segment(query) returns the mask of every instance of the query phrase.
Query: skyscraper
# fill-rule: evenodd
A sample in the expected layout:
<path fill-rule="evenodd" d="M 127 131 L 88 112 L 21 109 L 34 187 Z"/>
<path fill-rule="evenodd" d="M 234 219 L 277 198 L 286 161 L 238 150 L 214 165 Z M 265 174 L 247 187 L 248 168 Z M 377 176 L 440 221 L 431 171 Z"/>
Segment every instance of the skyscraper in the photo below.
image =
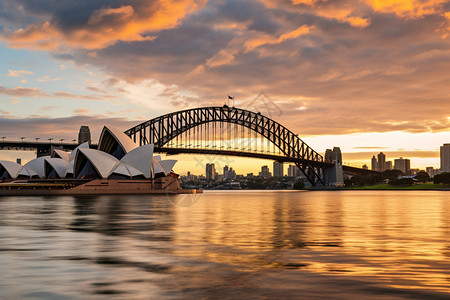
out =
<path fill-rule="evenodd" d="M 403 174 L 409 176 L 410 174 L 410 161 L 409 159 L 405 159 L 401 157 L 399 159 L 395 159 L 394 162 L 394 169 L 402 171 Z"/>
<path fill-rule="evenodd" d="M 301 172 L 299 168 L 295 165 L 289 165 L 288 170 L 288 176 L 291 177 L 296 177 L 300 176 L 300 172 Z"/>
<path fill-rule="evenodd" d="M 377 159 L 374 154 L 371 160 L 371 170 L 377 171 L 378 169 L 378 164 Z"/>
<path fill-rule="evenodd" d="M 210 163 L 206 164 L 206 179 L 209 180 L 214 180 L 216 172 L 215 171 L 215 167 L 214 163 L 208 164 Z"/>
<path fill-rule="evenodd" d="M 229 170 L 228 166 L 225 166 L 223 169 L 223 176 L 224 180 L 228 179 L 228 176 Z"/>
<path fill-rule="evenodd" d="M 377 155 L 378 159 L 378 171 L 381 172 L 385 171 L 386 169 L 386 157 L 384 153 L 382 152 L 381 152 Z"/>
<path fill-rule="evenodd" d="M 282 177 L 284 176 L 283 167 L 283 163 L 282 163 L 275 161 L 273 163 L 273 172 L 275 177 Z"/>
<path fill-rule="evenodd" d="M 444 144 L 444 145 L 440 147 L 440 171 L 443 172 L 450 172 L 450 144 Z"/>
<path fill-rule="evenodd" d="M 269 171 L 269 170 L 268 166 L 262 166 L 261 171 L 259 174 L 259 177 L 261 177 L 265 179 L 269 178 L 271 175 Z"/>
<path fill-rule="evenodd" d="M 385 166 L 385 170 L 392 170 L 392 161 L 386 161 Z"/>

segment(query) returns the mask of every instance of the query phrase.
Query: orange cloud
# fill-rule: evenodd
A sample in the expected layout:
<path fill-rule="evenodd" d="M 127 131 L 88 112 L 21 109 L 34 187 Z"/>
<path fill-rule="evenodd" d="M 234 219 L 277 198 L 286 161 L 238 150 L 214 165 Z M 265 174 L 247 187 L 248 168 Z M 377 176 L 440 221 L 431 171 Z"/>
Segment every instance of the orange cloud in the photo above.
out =
<path fill-rule="evenodd" d="M 151 40 L 157 37 L 150 34 L 160 30 L 174 28 L 179 24 L 180 20 L 200 7 L 205 2 L 202 0 L 183 0 L 179 1 L 173 0 L 159 0 L 156 5 L 147 5 L 150 7 L 137 10 L 130 5 L 123 6 L 116 8 L 104 8 L 94 11 L 85 25 L 79 28 L 75 28 L 63 31 L 56 23 L 45 22 L 40 24 L 32 24 L 24 29 L 23 28 L 13 31 L 6 29 L 4 33 L 0 38 L 6 42 L 9 48 L 26 48 L 36 50 L 55 50 L 62 47 L 93 49 L 101 49 L 109 46 L 119 41 L 133 42 Z"/>
<path fill-rule="evenodd" d="M 417 18 L 426 15 L 438 13 L 441 10 L 442 4 L 449 2 L 446 0 L 366 0 L 366 3 L 370 5 L 375 11 L 386 13 L 395 13 L 397 16 L 402 17 Z"/>

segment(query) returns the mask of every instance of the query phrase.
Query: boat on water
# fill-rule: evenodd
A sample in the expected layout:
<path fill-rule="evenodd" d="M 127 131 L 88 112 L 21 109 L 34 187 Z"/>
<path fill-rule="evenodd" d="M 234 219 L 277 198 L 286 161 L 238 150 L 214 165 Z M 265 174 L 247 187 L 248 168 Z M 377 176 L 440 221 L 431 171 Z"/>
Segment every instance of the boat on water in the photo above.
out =
<path fill-rule="evenodd" d="M 114 194 L 185 194 L 202 193 L 202 189 L 181 189 L 179 177 L 173 170 L 176 160 L 164 160 L 158 155 L 153 155 L 154 145 L 150 144 L 139 146 L 120 130 L 105 126 L 102 131 L 97 149 L 91 149 L 87 142 L 80 145 L 70 153 L 54 148 L 50 156 L 39 157 L 30 161 L 23 166 L 19 164 L 7 161 L 0 161 L 0 196 L 19 195 L 91 195 Z"/>

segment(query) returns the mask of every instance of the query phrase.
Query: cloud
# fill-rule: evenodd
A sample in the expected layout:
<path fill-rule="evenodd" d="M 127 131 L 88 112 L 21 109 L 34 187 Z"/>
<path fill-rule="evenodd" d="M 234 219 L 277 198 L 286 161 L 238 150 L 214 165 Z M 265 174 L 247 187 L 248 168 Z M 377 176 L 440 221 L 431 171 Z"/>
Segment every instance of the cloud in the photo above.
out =
<path fill-rule="evenodd" d="M 23 75 L 32 75 L 33 73 L 33 72 L 25 70 L 8 70 L 8 72 L 7 76 L 12 77 L 21 77 Z"/>
<path fill-rule="evenodd" d="M 393 13 L 400 17 L 404 17 L 415 18 L 422 17 L 426 15 L 434 14 L 441 11 L 443 5 L 449 1 L 445 0 L 392 0 L 388 1 L 378 0 L 366 0 L 365 2 L 369 4 L 375 11 L 385 13 Z"/>
<path fill-rule="evenodd" d="M 55 78 L 51 78 L 53 77 L 50 75 L 45 75 L 45 76 L 37 78 L 36 81 L 40 82 L 55 81 L 63 80 L 64 79 L 59 77 Z"/>
<path fill-rule="evenodd" d="M 131 1 L 133 5 L 121 5 L 117 7 L 112 3 L 110 7 L 100 7 L 89 12 L 88 16 L 83 16 L 86 22 L 72 24 L 61 15 L 56 18 L 39 23 L 35 23 L 15 30 L 5 29 L 2 38 L 10 48 L 26 48 L 36 50 L 54 50 L 65 48 L 101 49 L 114 44 L 119 41 L 128 42 L 139 42 L 151 40 L 157 37 L 150 33 L 176 27 L 182 18 L 191 13 L 203 5 L 204 1 L 186 0 L 172 0 L 166 1 L 161 0 L 157 1 Z M 70 13 L 64 10 L 72 9 L 71 14 L 85 14 L 80 9 L 86 9 L 83 3 L 73 6 L 64 8 L 57 13 Z M 31 1 L 23 1 L 24 9 L 39 10 Z"/>
<path fill-rule="evenodd" d="M 116 96 L 108 95 L 100 95 L 102 96 L 94 95 L 87 95 L 75 94 L 71 92 L 61 91 L 57 91 L 52 94 L 50 94 L 40 89 L 34 88 L 26 88 L 22 87 L 8 88 L 0 85 L 0 95 L 6 95 L 13 98 L 18 98 L 41 97 L 47 98 L 70 99 L 88 100 L 103 101 L 107 101 L 116 99 Z"/>
<path fill-rule="evenodd" d="M 22 87 L 8 88 L 1 85 L 0 86 L 0 94 L 6 95 L 12 97 L 45 97 L 49 95 L 39 89 L 33 88 L 26 88 Z"/>

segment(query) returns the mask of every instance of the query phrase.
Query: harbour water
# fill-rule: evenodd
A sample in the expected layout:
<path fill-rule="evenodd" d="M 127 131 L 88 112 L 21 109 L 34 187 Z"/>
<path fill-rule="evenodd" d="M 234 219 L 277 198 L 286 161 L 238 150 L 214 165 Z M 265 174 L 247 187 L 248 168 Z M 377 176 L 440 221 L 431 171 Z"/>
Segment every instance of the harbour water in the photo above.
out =
<path fill-rule="evenodd" d="M 43 197 L 0 197 L 0 299 L 351 299 L 450 299 L 450 192 L 440 191 L 335 191 L 331 192 L 275 191 L 217 191 L 196 195 L 158 196 Z"/>

